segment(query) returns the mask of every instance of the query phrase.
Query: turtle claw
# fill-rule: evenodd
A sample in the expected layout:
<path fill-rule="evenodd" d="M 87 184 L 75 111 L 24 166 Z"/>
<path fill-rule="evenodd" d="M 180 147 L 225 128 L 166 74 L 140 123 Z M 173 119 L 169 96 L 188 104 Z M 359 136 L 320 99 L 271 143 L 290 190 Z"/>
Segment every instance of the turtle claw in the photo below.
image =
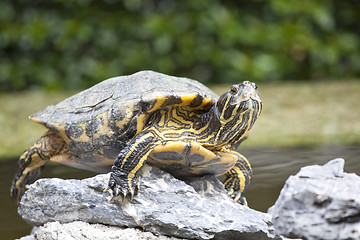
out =
<path fill-rule="evenodd" d="M 123 202 L 125 197 L 124 198 L 122 191 L 118 188 L 120 187 L 115 187 L 117 188 L 112 189 L 112 198 L 111 196 L 110 200 L 108 200 L 109 203 L 113 203 L 114 201 L 119 200 L 119 202 Z"/>
<path fill-rule="evenodd" d="M 232 199 L 233 197 L 233 200 L 241 204 L 241 205 L 248 206 L 247 202 L 245 197 L 243 197 L 241 192 L 235 191 L 232 189 L 231 189 L 227 191 L 227 193 Z"/>
<path fill-rule="evenodd" d="M 226 190 L 227 194 L 232 198 L 233 198 L 233 200 L 241 204 L 241 205 L 248 206 L 247 202 L 245 197 L 243 197 L 241 192 L 239 191 L 235 191 L 235 190 L 231 188 L 228 190 Z"/>
<path fill-rule="evenodd" d="M 112 187 L 108 187 L 102 191 L 105 193 L 108 192 L 111 188 Z"/>
<path fill-rule="evenodd" d="M 241 193 L 237 193 L 234 198 L 234 201 L 238 202 L 238 201 L 241 197 Z"/>
<path fill-rule="evenodd" d="M 108 203 L 113 203 L 116 197 L 114 196 L 113 195 L 109 201 L 108 199 Z"/>
<path fill-rule="evenodd" d="M 134 197 L 138 192 L 139 186 L 138 179 L 134 178 L 129 179 L 128 176 L 122 173 L 117 171 L 113 171 L 110 176 L 108 187 L 103 191 L 105 192 L 109 191 L 111 188 L 113 197 L 109 200 L 109 203 L 111 203 L 118 199 L 122 202 L 124 202 L 126 198 L 130 201 L 132 201 Z"/>
<path fill-rule="evenodd" d="M 234 188 L 233 190 L 232 188 L 228 190 L 227 193 L 229 196 L 233 196 L 232 195 L 234 192 Z"/>

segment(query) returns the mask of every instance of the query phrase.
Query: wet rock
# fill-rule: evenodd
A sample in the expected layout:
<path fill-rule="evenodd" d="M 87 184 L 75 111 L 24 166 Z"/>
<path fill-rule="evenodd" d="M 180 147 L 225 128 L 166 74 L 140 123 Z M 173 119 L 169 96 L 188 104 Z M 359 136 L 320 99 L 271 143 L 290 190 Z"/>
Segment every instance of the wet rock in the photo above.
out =
<path fill-rule="evenodd" d="M 103 193 L 103 189 L 107 186 L 109 175 L 98 175 L 92 178 L 81 180 L 41 179 L 32 184 L 23 197 L 18 211 L 25 221 L 33 225 L 40 226 L 53 221 L 57 221 L 61 223 L 70 223 L 76 221 L 88 223 L 95 223 L 132 228 L 140 228 L 158 235 L 174 236 L 179 238 L 208 239 L 280 239 L 274 231 L 269 214 L 262 213 L 241 205 L 233 201 L 226 193 L 223 186 L 215 177 L 209 176 L 193 181 L 189 185 L 156 168 L 145 166 L 142 171 L 140 182 L 141 186 L 140 192 L 132 202 L 122 202 L 107 203 L 111 197 L 111 193 Z"/>
<path fill-rule="evenodd" d="M 355 174 L 344 173 L 343 169 L 344 163 L 344 159 L 335 159 L 322 166 L 315 165 L 302 168 L 299 173 L 289 178 L 281 192 L 279 197 L 275 204 L 269 211 L 271 213 L 273 223 L 277 232 L 291 238 L 316 239 L 332 239 L 336 240 L 347 239 L 360 239 L 360 177 Z"/>

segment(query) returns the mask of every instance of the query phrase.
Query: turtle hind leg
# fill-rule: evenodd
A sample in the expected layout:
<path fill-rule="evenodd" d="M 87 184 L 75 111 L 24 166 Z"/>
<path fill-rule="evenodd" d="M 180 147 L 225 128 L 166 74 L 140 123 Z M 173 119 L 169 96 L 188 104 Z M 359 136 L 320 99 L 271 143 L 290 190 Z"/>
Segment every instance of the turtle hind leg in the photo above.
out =
<path fill-rule="evenodd" d="M 35 144 L 25 151 L 20 157 L 18 161 L 16 173 L 12 183 L 11 190 L 11 198 L 19 204 L 20 200 L 26 189 L 26 185 L 33 182 L 39 175 L 44 165 L 52 156 L 69 152 L 67 145 L 62 138 L 53 132 L 49 131 L 38 140 L 35 143 Z"/>
<path fill-rule="evenodd" d="M 250 183 L 250 182 L 252 175 L 252 171 L 251 166 L 248 160 L 242 155 L 234 151 L 231 151 L 234 156 L 237 156 L 237 161 L 233 168 L 229 171 L 226 174 L 227 178 L 224 183 L 225 188 L 229 196 L 233 198 L 236 201 L 243 205 L 247 206 L 247 203 L 245 198 L 243 195 Z"/>

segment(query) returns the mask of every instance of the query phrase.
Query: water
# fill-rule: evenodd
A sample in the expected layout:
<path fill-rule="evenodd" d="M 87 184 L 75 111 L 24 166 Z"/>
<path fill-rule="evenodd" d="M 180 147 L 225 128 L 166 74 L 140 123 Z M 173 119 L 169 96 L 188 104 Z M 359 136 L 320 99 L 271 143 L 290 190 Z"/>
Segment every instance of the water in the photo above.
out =
<path fill-rule="evenodd" d="M 251 161 L 254 173 L 251 184 L 246 194 L 249 206 L 257 210 L 266 212 L 268 208 L 274 204 L 286 180 L 290 175 L 294 175 L 299 171 L 301 167 L 318 164 L 322 165 L 335 158 L 345 158 L 345 172 L 360 174 L 360 145 L 350 145 L 348 146 L 325 146 L 314 148 L 261 148 L 247 149 L 243 152 Z"/>
<path fill-rule="evenodd" d="M 246 194 L 249 206 L 257 210 L 266 212 L 269 207 L 273 205 L 277 198 L 282 187 L 289 176 L 297 173 L 301 167 L 316 164 L 323 164 L 334 158 L 341 157 L 345 159 L 345 171 L 360 174 L 360 145 L 350 145 L 348 146 L 325 146 L 314 148 L 249 148 L 241 150 L 241 153 L 248 157 L 252 164 L 254 173 L 252 182 Z M 16 166 L 16 159 L 5 161 L 0 161 L 0 191 L 1 195 L 0 204 L 0 233 L 1 239 L 12 239 L 21 237 L 29 234 L 32 227 L 27 224 L 18 216 L 16 205 L 10 200 L 9 193 L 9 189 Z M 48 164 L 41 176 L 43 177 L 77 178 L 78 179 L 93 176 L 93 173 L 56 164 Z"/>

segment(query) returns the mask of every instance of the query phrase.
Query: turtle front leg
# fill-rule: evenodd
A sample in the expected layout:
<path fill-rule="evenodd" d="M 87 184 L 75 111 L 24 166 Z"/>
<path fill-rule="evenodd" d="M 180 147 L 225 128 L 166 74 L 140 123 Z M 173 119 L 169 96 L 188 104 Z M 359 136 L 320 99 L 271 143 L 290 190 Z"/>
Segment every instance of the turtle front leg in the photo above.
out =
<path fill-rule="evenodd" d="M 243 205 L 247 205 L 246 199 L 243 195 L 250 183 L 250 182 L 252 175 L 252 171 L 251 166 L 248 160 L 242 155 L 234 151 L 231 151 L 227 154 L 232 154 L 232 155 L 237 157 L 237 161 L 233 168 L 229 171 L 226 174 L 227 178 L 224 183 L 225 188 L 229 196 L 233 198 L 236 201 Z"/>
<path fill-rule="evenodd" d="M 137 178 L 137 174 L 143 165 L 148 156 L 152 150 L 158 143 L 158 142 L 152 133 L 141 133 L 134 138 L 119 154 L 114 163 L 110 177 L 107 190 L 105 188 L 105 192 L 112 188 L 113 196 L 110 202 L 119 197 L 123 200 L 127 198 L 131 201 L 136 194 L 138 193 L 139 189 L 139 182 Z"/>

